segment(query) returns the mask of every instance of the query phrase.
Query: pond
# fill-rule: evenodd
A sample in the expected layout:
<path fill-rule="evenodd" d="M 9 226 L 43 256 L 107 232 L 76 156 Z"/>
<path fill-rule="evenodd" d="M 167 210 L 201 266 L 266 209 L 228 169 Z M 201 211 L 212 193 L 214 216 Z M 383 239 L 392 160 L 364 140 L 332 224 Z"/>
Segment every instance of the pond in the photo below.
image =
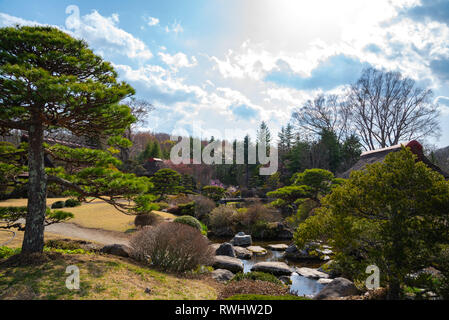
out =
<path fill-rule="evenodd" d="M 288 245 L 292 243 L 288 241 L 269 241 L 271 242 L 254 241 L 252 245 L 255 246 L 261 246 L 267 250 L 267 254 L 262 256 L 253 255 L 251 260 L 240 259 L 243 263 L 244 269 L 244 273 L 250 272 L 253 265 L 259 262 L 270 261 L 279 261 L 284 262 L 291 267 L 302 267 L 317 268 L 322 264 L 315 264 L 292 261 L 283 258 L 283 251 L 274 251 L 267 248 L 268 244 L 279 244 L 283 243 Z M 312 296 L 318 293 L 325 285 L 317 282 L 317 280 L 304 277 L 295 272 L 290 277 L 292 283 L 290 287 L 290 293 L 300 296 Z M 215 239 L 214 243 L 222 243 L 230 240 L 231 239 L 222 240 Z"/>

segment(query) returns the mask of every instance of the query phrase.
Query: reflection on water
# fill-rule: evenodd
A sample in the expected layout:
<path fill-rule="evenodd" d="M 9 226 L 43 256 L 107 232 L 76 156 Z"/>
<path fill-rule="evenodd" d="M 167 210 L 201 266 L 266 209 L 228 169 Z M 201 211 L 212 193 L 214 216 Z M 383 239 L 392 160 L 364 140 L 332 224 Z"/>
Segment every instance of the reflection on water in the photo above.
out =
<path fill-rule="evenodd" d="M 290 290 L 291 293 L 301 296 L 305 295 L 307 296 L 312 295 L 312 296 L 318 293 L 324 286 L 324 285 L 317 282 L 316 280 L 307 278 L 300 275 L 295 272 L 296 273 L 293 273 L 291 277 L 292 283 Z"/>
<path fill-rule="evenodd" d="M 317 294 L 324 286 L 324 285 L 317 282 L 317 280 L 304 277 L 294 272 L 290 277 L 292 284 L 290 288 L 290 292 L 297 295 L 302 296 L 308 296 Z M 314 267 L 309 264 L 300 263 L 288 261 L 283 258 L 283 252 L 278 251 L 274 251 L 267 249 L 267 254 L 263 256 L 256 256 L 254 255 L 252 259 L 248 260 L 242 260 L 244 268 L 244 273 L 250 272 L 253 265 L 259 262 L 268 261 L 282 261 L 286 263 L 291 267 L 299 267 L 303 266 Z"/>
<path fill-rule="evenodd" d="M 258 262 L 269 261 L 281 261 L 287 263 L 291 267 L 301 267 L 318 268 L 321 264 L 291 261 L 283 258 L 283 251 L 273 251 L 266 248 L 270 244 L 278 244 L 282 243 L 290 245 L 292 241 L 255 241 L 252 245 L 264 247 L 267 250 L 267 254 L 263 256 L 257 256 L 253 255 L 252 259 L 248 260 L 242 260 L 244 267 L 244 273 L 250 272 L 253 265 Z M 304 277 L 294 272 L 290 278 L 292 282 L 290 289 L 290 293 L 302 296 L 311 296 L 316 294 L 325 286 L 317 282 L 317 280 Z M 209 239 L 216 243 L 228 242 L 231 239 L 221 238 L 212 238 Z"/>

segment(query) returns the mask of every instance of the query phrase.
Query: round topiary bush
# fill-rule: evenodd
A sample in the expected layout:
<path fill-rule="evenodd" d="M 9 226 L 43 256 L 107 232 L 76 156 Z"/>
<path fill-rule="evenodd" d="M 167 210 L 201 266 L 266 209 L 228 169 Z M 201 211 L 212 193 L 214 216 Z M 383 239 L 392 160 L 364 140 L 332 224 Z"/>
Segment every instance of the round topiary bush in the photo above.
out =
<path fill-rule="evenodd" d="M 65 207 L 65 202 L 63 201 L 58 201 L 54 203 L 51 206 L 52 209 L 63 208 Z"/>
<path fill-rule="evenodd" d="M 65 202 L 65 207 L 76 207 L 81 205 L 81 202 L 79 200 L 71 198 L 72 199 L 67 199 Z"/>
<path fill-rule="evenodd" d="M 135 218 L 134 223 L 136 227 L 142 227 L 152 225 L 154 225 L 160 222 L 161 220 L 160 216 L 152 212 L 148 213 L 146 213 L 138 214 Z"/>
<path fill-rule="evenodd" d="M 202 229 L 201 223 L 195 218 L 191 216 L 187 215 L 183 216 L 181 216 L 176 218 L 173 222 L 178 223 L 185 224 L 197 229 L 197 230 L 201 231 Z"/>

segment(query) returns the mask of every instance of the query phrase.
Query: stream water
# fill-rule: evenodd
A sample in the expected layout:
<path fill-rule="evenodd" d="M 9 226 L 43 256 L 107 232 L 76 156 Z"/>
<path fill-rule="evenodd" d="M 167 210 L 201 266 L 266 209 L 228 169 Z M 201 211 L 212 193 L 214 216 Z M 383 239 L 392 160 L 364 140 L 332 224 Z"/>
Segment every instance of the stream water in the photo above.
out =
<path fill-rule="evenodd" d="M 261 246 L 267 250 L 267 254 L 260 256 L 253 255 L 251 260 L 240 259 L 243 263 L 244 269 L 244 273 L 250 272 L 253 265 L 259 262 L 268 261 L 279 261 L 284 262 L 291 267 L 301 267 L 318 268 L 320 264 L 301 263 L 283 258 L 283 251 L 272 251 L 266 247 L 270 244 L 278 244 L 283 243 L 288 245 L 292 243 L 283 241 L 265 242 L 260 242 L 256 241 L 251 245 L 256 246 Z M 317 280 L 304 277 L 295 272 L 290 277 L 292 283 L 290 287 L 290 293 L 300 296 L 312 296 L 318 293 L 324 286 L 324 285 L 317 282 Z M 215 239 L 214 243 L 222 243 L 230 240 L 228 239 L 224 240 L 222 239 Z"/>

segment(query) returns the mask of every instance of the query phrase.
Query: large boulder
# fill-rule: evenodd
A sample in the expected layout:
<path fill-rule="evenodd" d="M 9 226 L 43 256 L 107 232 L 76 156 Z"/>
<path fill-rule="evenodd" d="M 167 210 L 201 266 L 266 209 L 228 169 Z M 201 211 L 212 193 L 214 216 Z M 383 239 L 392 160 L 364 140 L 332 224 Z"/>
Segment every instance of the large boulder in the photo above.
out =
<path fill-rule="evenodd" d="M 248 246 L 246 249 L 250 251 L 254 254 L 258 256 L 266 255 L 267 254 L 267 250 L 260 246 Z"/>
<path fill-rule="evenodd" d="M 131 248 L 128 246 L 124 244 L 110 244 L 112 245 L 107 245 L 102 248 L 101 251 L 102 252 L 108 254 L 124 257 L 129 257 L 131 252 Z"/>
<path fill-rule="evenodd" d="M 233 247 L 229 242 L 226 242 L 222 244 L 216 249 L 216 255 L 219 255 L 232 257 L 236 257 L 236 254 Z"/>
<path fill-rule="evenodd" d="M 345 278 L 338 277 L 328 284 L 317 294 L 312 299 L 319 300 L 330 299 L 349 296 L 356 295 L 359 293 L 353 282 Z"/>
<path fill-rule="evenodd" d="M 223 256 L 217 255 L 214 259 L 213 268 L 218 269 L 225 269 L 235 273 L 239 272 L 243 272 L 243 265 L 242 261 L 236 258 L 231 257 L 227 256 Z"/>
<path fill-rule="evenodd" d="M 234 275 L 231 271 L 224 269 L 215 269 L 211 274 L 213 279 L 218 280 L 216 281 L 223 282 L 228 281 L 232 279 Z"/>
<path fill-rule="evenodd" d="M 235 246 L 233 247 L 237 258 L 242 259 L 243 259 L 247 260 L 252 258 L 253 256 L 253 252 L 243 247 Z"/>
<path fill-rule="evenodd" d="M 288 245 L 284 244 L 271 244 L 266 247 L 269 249 L 275 251 L 285 251 L 288 247 Z"/>
<path fill-rule="evenodd" d="M 296 268 L 296 272 L 300 275 L 307 278 L 318 279 L 323 278 L 327 279 L 330 276 L 326 273 L 319 271 L 316 269 L 309 268 L 305 267 L 300 267 L 302 268 Z"/>
<path fill-rule="evenodd" d="M 291 269 L 286 263 L 282 262 L 266 261 L 268 262 L 261 262 L 254 264 L 252 268 L 251 267 L 251 271 L 259 271 L 269 273 L 276 275 L 291 275 L 292 271 Z"/>
<path fill-rule="evenodd" d="M 234 246 L 238 246 L 247 247 L 252 245 L 252 240 L 251 235 L 247 235 L 243 232 L 239 232 L 239 233 L 235 235 L 231 242 Z"/>

